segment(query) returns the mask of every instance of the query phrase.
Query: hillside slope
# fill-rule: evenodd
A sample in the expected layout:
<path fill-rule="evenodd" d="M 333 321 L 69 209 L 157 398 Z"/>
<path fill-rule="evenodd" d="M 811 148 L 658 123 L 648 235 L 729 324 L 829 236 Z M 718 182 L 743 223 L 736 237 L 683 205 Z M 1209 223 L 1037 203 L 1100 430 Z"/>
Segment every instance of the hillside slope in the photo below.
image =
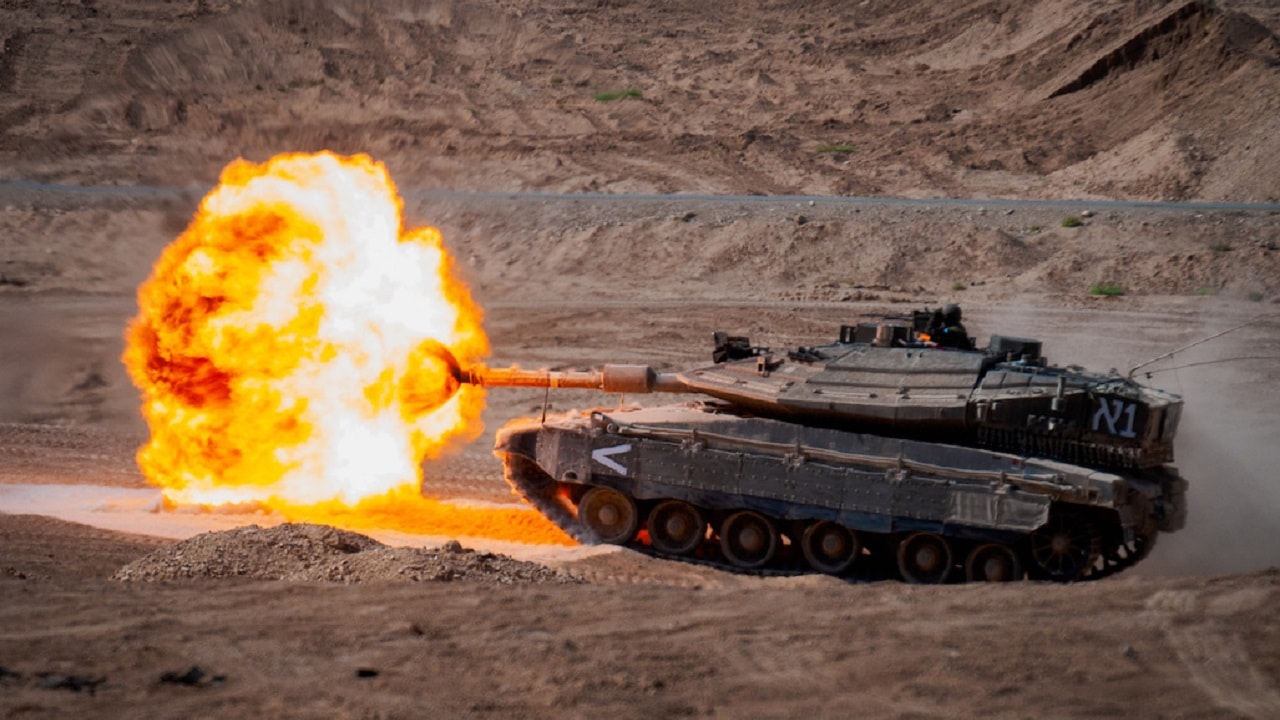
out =
<path fill-rule="evenodd" d="M 1176 199 L 1264 201 L 1280 199 L 1280 170 L 1270 161 L 1280 150 L 1280 44 L 1275 35 L 1277 10 L 1263 3 L 966 0 L 952 3 L 774 1 L 724 10 L 710 3 L 464 0 L 446 4 L 228 0 L 168 3 L 116 0 L 53 4 L 5 0 L 0 28 L 0 179 L 26 178 L 76 183 L 210 184 L 223 164 L 239 155 L 258 160 L 285 149 L 367 152 L 387 161 L 406 185 L 468 189 Z M 629 90 L 636 92 L 611 101 L 596 98 Z"/>

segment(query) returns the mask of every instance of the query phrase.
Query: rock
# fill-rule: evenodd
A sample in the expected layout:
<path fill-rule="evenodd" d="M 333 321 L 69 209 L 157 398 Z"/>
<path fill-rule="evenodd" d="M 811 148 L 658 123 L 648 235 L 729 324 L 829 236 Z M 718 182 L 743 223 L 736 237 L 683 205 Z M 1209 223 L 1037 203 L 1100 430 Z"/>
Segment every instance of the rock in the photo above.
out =
<path fill-rule="evenodd" d="M 197 666 L 192 666 L 183 673 L 171 672 L 166 672 L 160 677 L 160 682 L 165 683 L 189 685 L 197 685 L 206 675 L 204 671 Z"/>
<path fill-rule="evenodd" d="M 198 666 L 192 666 L 183 673 L 167 672 L 160 677 L 160 683 L 176 684 L 197 687 L 213 687 L 221 685 L 227 680 L 226 675 L 215 675 L 211 676 Z"/>
<path fill-rule="evenodd" d="M 75 692 L 86 690 L 92 695 L 96 690 L 97 686 L 105 682 L 105 677 L 97 678 L 75 675 L 62 676 L 58 674 L 46 673 L 40 675 L 42 679 L 42 686 L 46 689 L 66 689 Z"/>

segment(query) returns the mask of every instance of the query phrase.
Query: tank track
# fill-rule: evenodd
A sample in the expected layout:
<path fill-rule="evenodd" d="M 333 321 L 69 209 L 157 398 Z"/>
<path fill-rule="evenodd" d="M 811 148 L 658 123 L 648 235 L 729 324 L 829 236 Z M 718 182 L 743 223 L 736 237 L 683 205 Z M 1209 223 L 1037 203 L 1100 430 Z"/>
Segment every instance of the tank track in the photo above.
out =
<path fill-rule="evenodd" d="M 557 483 L 532 461 L 522 456 L 513 454 L 502 455 L 505 479 L 515 493 L 577 541 L 586 544 L 593 544 L 598 541 L 585 527 L 578 522 L 576 515 L 568 504 L 559 496 Z"/>
<path fill-rule="evenodd" d="M 510 454 L 503 456 L 504 477 L 514 492 L 576 540 L 585 544 L 594 544 L 598 541 L 591 532 L 578 521 L 576 515 L 558 493 L 557 483 L 543 472 L 535 463 L 520 455 Z M 629 549 L 654 558 L 676 561 L 756 577 L 790 577 L 813 574 L 812 570 L 805 568 L 777 567 L 751 570 L 737 567 L 723 560 L 712 557 L 686 556 L 673 556 L 656 551 L 643 543 L 633 542 L 625 546 Z M 853 581 L 873 579 L 850 575 L 847 579 Z"/>
<path fill-rule="evenodd" d="M 578 521 L 574 508 L 559 492 L 559 484 L 532 461 L 520 455 L 508 454 L 502 456 L 505 480 L 513 491 L 578 542 L 595 545 L 598 541 L 588 528 Z M 714 550 L 693 555 L 675 556 L 656 551 L 642 542 L 633 541 L 625 547 L 651 557 L 682 562 L 755 577 L 791 577 L 819 573 L 795 558 L 784 556 L 771 567 L 759 569 L 746 569 L 733 565 Z M 1123 543 L 1100 551 L 1092 564 L 1071 582 L 1093 581 L 1111 576 L 1136 564 L 1148 555 L 1155 543 L 1157 535 L 1139 535 L 1130 543 Z M 849 572 L 835 577 L 850 583 L 869 582 L 899 578 L 896 566 L 886 562 L 860 562 Z M 962 575 L 957 582 L 966 582 Z"/>
<path fill-rule="evenodd" d="M 1103 551 L 1095 564 L 1088 569 L 1079 580 L 1091 581 L 1105 578 L 1122 571 L 1136 564 L 1147 557 L 1155 545 L 1159 534 L 1152 534 L 1146 535 L 1137 535 L 1131 543 L 1121 543 L 1114 547 Z"/>

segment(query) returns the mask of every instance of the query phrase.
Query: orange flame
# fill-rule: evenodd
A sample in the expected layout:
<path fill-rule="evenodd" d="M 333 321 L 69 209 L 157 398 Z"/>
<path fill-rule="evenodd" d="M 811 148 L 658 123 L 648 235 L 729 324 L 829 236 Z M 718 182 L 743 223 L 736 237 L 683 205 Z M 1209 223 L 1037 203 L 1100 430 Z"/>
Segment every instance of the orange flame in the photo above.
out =
<path fill-rule="evenodd" d="M 419 495 L 422 460 L 436 456 L 452 441 L 472 441 L 482 430 L 483 389 L 458 383 L 450 370 L 459 362 L 470 365 L 489 352 L 480 309 L 454 275 L 439 232 L 433 228 L 403 229 L 401 201 L 384 167 L 366 156 L 344 157 L 325 153 L 281 155 L 262 165 L 237 160 L 224 170 L 219 186 L 205 198 L 188 229 L 166 249 L 138 293 L 139 313 L 128 332 L 124 362 L 143 395 L 143 412 L 153 435 L 137 456 L 142 472 L 176 504 L 262 503 L 293 519 L 351 518 L 375 506 L 379 516 L 402 507 L 400 528 L 475 535 Z M 570 542 L 552 526 L 538 530 L 514 520 L 505 539 Z M 519 510 L 475 510 L 481 535 L 503 536 L 500 520 Z"/>

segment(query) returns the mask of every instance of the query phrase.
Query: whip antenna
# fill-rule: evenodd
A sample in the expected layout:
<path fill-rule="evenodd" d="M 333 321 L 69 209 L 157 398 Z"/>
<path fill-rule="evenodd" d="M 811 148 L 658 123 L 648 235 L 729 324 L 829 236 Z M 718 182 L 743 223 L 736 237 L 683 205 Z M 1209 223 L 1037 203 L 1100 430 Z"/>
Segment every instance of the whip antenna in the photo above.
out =
<path fill-rule="evenodd" d="M 1246 322 L 1206 337 L 1197 340 L 1134 366 L 1129 371 L 1127 377 L 1132 379 L 1136 371 L 1141 368 L 1167 358 L 1196 346 L 1218 338 L 1239 329 L 1244 327 L 1250 323 Z"/>

